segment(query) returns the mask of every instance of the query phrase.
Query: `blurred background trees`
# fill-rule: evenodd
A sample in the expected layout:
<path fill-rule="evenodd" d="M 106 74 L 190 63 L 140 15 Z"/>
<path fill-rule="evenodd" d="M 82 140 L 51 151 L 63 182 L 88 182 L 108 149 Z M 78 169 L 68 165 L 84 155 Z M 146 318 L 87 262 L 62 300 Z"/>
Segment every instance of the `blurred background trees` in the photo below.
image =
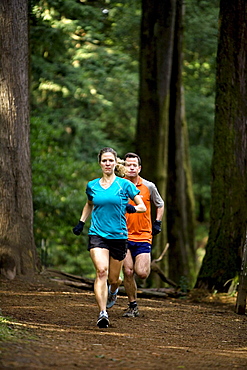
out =
<path fill-rule="evenodd" d="M 35 241 L 44 267 L 53 266 L 72 273 L 90 276 L 93 270 L 86 248 L 87 244 L 86 232 L 77 239 L 70 230 L 77 222 L 85 199 L 85 188 L 87 181 L 100 174 L 96 159 L 98 151 L 105 146 L 113 146 L 121 157 L 128 151 L 136 150 L 135 139 L 138 106 L 141 0 L 116 1 L 32 0 L 29 4 L 31 68 L 31 139 L 34 207 L 34 229 Z M 215 82 L 215 60 L 217 41 L 218 1 L 213 1 L 209 7 L 206 1 L 189 0 L 186 4 L 184 23 L 184 55 L 182 76 L 184 88 L 186 117 L 188 127 L 197 223 L 196 238 L 198 245 L 207 237 L 209 214 L 210 188 L 210 168 L 212 153 Z M 198 256 L 199 264 L 204 252 L 202 247 Z"/>

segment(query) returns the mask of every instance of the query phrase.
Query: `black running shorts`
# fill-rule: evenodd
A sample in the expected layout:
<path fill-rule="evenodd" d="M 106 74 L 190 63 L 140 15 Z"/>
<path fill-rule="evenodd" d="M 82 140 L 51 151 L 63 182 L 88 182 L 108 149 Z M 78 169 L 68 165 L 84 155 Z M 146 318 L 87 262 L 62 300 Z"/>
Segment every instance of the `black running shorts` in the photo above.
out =
<path fill-rule="evenodd" d="M 89 237 L 88 250 L 89 250 L 96 247 L 107 249 L 109 250 L 109 255 L 113 258 L 117 260 L 121 261 L 125 258 L 127 251 L 127 239 L 106 239 L 102 237 L 95 235 L 89 235 Z"/>

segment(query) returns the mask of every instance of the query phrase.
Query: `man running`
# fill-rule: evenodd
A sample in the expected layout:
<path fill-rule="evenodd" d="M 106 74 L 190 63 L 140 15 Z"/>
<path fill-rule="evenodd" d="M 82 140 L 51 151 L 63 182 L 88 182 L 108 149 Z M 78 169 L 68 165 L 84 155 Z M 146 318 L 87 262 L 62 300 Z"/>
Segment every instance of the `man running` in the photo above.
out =
<path fill-rule="evenodd" d="M 138 306 L 136 301 L 137 297 L 137 287 L 134 275 L 136 273 L 137 276 L 142 279 L 146 279 L 150 273 L 152 237 L 161 232 L 161 222 L 164 211 L 164 202 L 159 193 L 155 185 L 155 184 L 140 177 L 139 174 L 141 170 L 141 159 L 136 153 L 127 153 L 124 158 L 126 171 L 125 178 L 134 183 L 140 192 L 139 194 L 141 197 L 147 209 L 145 213 L 130 213 L 126 214 L 128 231 L 128 247 L 127 254 L 124 260 L 123 266 L 124 278 L 124 286 L 129 302 L 128 307 L 123 316 L 126 317 L 135 317 L 139 316 Z M 151 203 L 156 207 L 156 217 L 154 222 L 152 225 L 151 212 Z M 134 206 L 133 201 L 128 202 Z"/>

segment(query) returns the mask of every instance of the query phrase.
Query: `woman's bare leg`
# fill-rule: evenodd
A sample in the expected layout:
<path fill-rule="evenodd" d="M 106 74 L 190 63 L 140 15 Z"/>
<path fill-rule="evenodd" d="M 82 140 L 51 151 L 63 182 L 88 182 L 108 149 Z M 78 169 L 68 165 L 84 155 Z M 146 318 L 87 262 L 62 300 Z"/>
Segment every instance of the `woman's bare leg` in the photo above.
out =
<path fill-rule="evenodd" d="M 111 291 L 114 292 L 115 292 L 117 288 L 118 288 L 122 281 L 121 277 L 120 279 L 120 274 L 122 267 L 123 261 L 119 261 L 110 257 L 109 270 L 108 281 L 111 286 Z"/>
<path fill-rule="evenodd" d="M 106 310 L 106 305 L 108 293 L 107 288 L 107 282 L 109 267 L 109 252 L 107 249 L 97 248 L 92 248 L 90 251 L 90 255 L 95 267 L 96 271 L 96 278 L 94 284 L 94 290 L 96 301 L 98 305 L 99 309 L 100 312 Z"/>

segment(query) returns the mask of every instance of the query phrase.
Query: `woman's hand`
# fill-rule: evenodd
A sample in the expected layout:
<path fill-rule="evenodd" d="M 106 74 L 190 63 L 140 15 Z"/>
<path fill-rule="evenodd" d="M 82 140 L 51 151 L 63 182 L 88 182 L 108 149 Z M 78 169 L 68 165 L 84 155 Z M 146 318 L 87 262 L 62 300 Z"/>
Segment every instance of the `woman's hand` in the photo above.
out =
<path fill-rule="evenodd" d="M 73 233 L 78 236 L 79 235 L 80 235 L 83 230 L 84 226 L 85 223 L 81 221 L 79 221 L 79 222 L 73 229 Z"/>

